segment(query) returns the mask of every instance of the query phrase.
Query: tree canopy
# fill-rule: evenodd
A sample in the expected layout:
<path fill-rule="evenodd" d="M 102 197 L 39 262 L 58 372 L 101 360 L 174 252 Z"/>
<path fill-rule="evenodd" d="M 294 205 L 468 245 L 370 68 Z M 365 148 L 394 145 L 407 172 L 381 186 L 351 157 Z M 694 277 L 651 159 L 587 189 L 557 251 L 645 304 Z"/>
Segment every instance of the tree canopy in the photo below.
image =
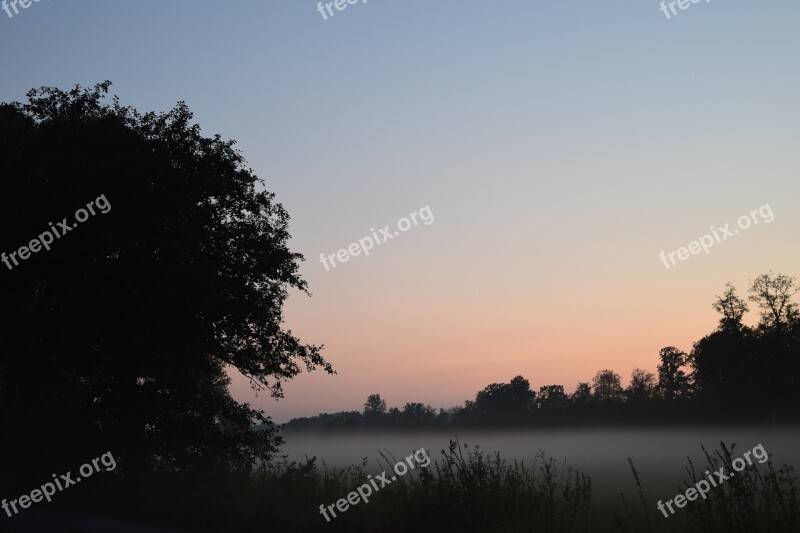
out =
<path fill-rule="evenodd" d="M 272 431 L 251 432 L 252 423 L 269 421 L 263 413 L 233 401 L 228 393 L 226 367 L 234 368 L 274 396 L 282 396 L 282 383 L 307 368 L 334 372 L 321 355 L 321 346 L 304 344 L 283 326 L 282 306 L 291 289 L 305 292 L 308 288 L 297 272 L 302 256 L 289 250 L 288 213 L 255 175 L 231 141 L 204 136 L 185 103 L 179 102 L 170 112 L 141 112 L 106 99 L 109 81 L 88 89 L 44 88 L 28 92 L 28 102 L 0 104 L 0 166 L 3 178 L 0 199 L 0 251 L 15 251 L 63 220 L 80 222 L 50 245 L 10 270 L 0 263 L 0 293 L 4 295 L 0 365 L 0 407 L 6 448 L 31 457 L 51 447 L 66 455 L 94 444 L 113 449 L 122 466 L 175 469 L 204 463 L 248 468 L 254 458 L 272 454 L 278 441 Z M 110 208 L 81 222 L 77 211 L 102 194 Z"/>

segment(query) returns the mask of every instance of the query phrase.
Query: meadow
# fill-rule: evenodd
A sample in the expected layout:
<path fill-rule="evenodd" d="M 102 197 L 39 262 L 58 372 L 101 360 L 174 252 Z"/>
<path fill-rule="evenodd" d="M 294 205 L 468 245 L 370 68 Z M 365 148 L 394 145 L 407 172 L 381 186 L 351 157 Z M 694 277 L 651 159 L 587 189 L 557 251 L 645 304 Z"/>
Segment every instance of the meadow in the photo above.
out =
<path fill-rule="evenodd" d="M 375 467 L 387 471 L 401 458 L 383 452 L 371 469 L 367 461 L 344 468 L 330 466 L 314 457 L 299 462 L 284 459 L 256 468 L 251 475 L 226 472 L 160 475 L 133 482 L 111 477 L 74 496 L 68 505 L 131 520 L 201 532 L 311 531 L 358 532 L 382 531 L 397 532 L 651 532 L 672 531 L 744 533 L 800 531 L 800 502 L 793 468 L 774 459 L 749 467 L 709 493 L 708 498 L 690 502 L 681 512 L 666 519 L 657 511 L 649 487 L 632 459 L 625 474 L 635 488 L 612 498 L 622 506 L 610 504 L 609 494 L 597 494 L 591 476 L 539 451 L 531 460 L 507 460 L 498 451 L 490 452 L 454 439 L 436 455 L 431 451 L 430 467 L 415 469 L 357 505 L 328 522 L 319 513 L 319 505 L 337 501 L 365 482 Z M 671 492 L 693 486 L 705 470 L 732 469 L 731 463 L 741 450 L 723 443 L 715 450 L 704 450 L 704 463 L 687 460 L 682 484 Z"/>

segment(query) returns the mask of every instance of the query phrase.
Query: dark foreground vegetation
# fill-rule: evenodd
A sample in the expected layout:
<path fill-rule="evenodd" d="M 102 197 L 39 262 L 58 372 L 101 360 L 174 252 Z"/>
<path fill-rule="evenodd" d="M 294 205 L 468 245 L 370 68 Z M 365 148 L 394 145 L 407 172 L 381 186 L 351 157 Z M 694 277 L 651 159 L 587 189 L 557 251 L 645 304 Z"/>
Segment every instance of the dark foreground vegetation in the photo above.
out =
<path fill-rule="evenodd" d="M 738 473 L 719 487 L 706 499 L 698 499 L 686 507 L 694 531 L 758 531 L 769 532 L 800 531 L 800 499 L 798 495 L 797 479 L 793 468 L 785 465 L 778 467 L 770 460 L 764 468 L 750 468 Z M 722 468 L 729 473 L 734 471 L 733 461 L 737 458 L 733 448 L 721 443 L 721 448 L 711 453 L 704 450 L 707 461 L 706 466 L 697 468 L 690 462 L 687 471 L 690 480 L 685 483 L 687 488 L 696 481 L 702 479 L 704 471 L 716 471 Z"/>
<path fill-rule="evenodd" d="M 589 477 L 540 454 L 531 462 L 506 461 L 499 456 L 453 442 L 437 458 L 433 455 L 430 467 L 399 477 L 397 481 L 328 522 L 320 514 L 319 505 L 335 503 L 368 480 L 364 464 L 341 470 L 329 470 L 312 459 L 304 463 L 276 463 L 250 474 L 238 473 L 159 475 L 137 484 L 127 484 L 121 479 L 111 479 L 70 496 L 69 506 L 143 522 L 157 523 L 199 532 L 257 533 L 266 531 L 307 532 L 562 532 L 643 532 L 684 531 L 703 533 L 800 532 L 800 504 L 795 477 L 789 467 L 777 468 L 772 461 L 743 470 L 738 477 L 712 490 L 707 499 L 691 502 L 677 514 L 665 519 L 646 496 L 646 481 L 641 481 L 640 493 L 621 495 L 622 511 L 592 507 L 592 484 Z M 695 470 L 695 465 L 687 464 L 687 478 L 684 487 L 675 487 L 676 494 L 703 477 L 702 471 L 725 467 L 729 473 L 734 453 L 723 444 L 720 450 L 707 454 L 708 464 Z M 379 468 L 388 472 L 397 459 L 384 455 Z"/>

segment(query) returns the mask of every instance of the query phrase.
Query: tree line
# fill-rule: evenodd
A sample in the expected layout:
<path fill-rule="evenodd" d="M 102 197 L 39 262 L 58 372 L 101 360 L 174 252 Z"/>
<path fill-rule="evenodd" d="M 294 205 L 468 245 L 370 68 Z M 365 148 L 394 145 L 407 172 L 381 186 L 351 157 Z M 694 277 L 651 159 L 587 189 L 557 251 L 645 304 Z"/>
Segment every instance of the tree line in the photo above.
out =
<path fill-rule="evenodd" d="M 621 376 L 609 368 L 598 371 L 590 382 L 580 382 L 571 393 L 562 384 L 543 385 L 534 391 L 529 380 L 518 375 L 506 383 L 491 383 L 461 406 L 445 409 L 414 402 L 390 409 L 379 394 L 369 394 L 362 411 L 348 411 L 291 420 L 284 428 L 298 430 L 325 430 L 473 427 L 629 423 L 769 421 L 790 420 L 800 399 L 800 318 L 797 305 L 792 300 L 798 289 L 796 278 L 770 272 L 751 281 L 747 299 L 740 297 L 734 285 L 728 282 L 722 295 L 715 296 L 713 307 L 722 316 L 716 329 L 695 343 L 688 354 L 672 345 L 660 349 L 656 374 L 637 368 L 633 370 L 627 386 L 623 387 Z M 748 302 L 758 308 L 759 320 L 755 326 L 744 325 L 743 318 L 750 308 Z"/>

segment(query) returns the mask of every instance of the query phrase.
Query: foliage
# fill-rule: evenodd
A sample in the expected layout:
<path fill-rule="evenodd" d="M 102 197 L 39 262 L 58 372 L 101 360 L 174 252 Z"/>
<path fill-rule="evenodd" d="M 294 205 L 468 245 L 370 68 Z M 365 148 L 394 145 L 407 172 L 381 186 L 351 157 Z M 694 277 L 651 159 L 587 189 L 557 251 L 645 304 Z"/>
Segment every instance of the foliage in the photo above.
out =
<path fill-rule="evenodd" d="M 300 373 L 302 367 L 331 369 L 317 346 L 303 344 L 283 326 L 282 307 L 290 289 L 307 290 L 297 271 L 301 255 L 289 251 L 288 214 L 248 167 L 232 141 L 203 136 L 184 102 L 165 113 L 143 113 L 104 99 L 110 85 L 107 81 L 88 90 L 44 88 L 28 92 L 28 102 L 0 105 L 0 250 L 15 250 L 48 229 L 48 222 L 68 217 L 102 194 L 111 206 L 107 214 L 94 216 L 12 270 L 0 273 L 0 291 L 4 298 L 0 320 L 0 422 L 15 434 L 4 433 L 3 449 L 31 476 L 27 459 L 47 454 L 66 468 L 85 459 L 86 449 L 112 450 L 128 474 L 147 468 L 179 469 L 191 466 L 249 468 L 255 458 L 272 456 L 279 442 L 264 414 L 230 399 L 226 370 L 231 367 L 251 379 L 253 385 L 280 397 L 282 383 Z M 251 432 L 253 423 L 262 423 L 263 431 Z"/>
<path fill-rule="evenodd" d="M 660 362 L 658 366 L 658 390 L 665 400 L 670 401 L 688 397 L 690 390 L 690 383 L 688 377 L 682 368 L 687 365 L 687 354 L 677 348 L 670 346 L 661 349 L 659 354 Z"/>
<path fill-rule="evenodd" d="M 102 491 L 85 494 L 82 499 L 95 510 L 101 505 L 111 514 L 204 532 L 248 532 L 266 531 L 304 532 L 325 531 L 370 532 L 375 531 L 398 532 L 423 531 L 452 532 L 526 531 L 577 532 L 588 531 L 591 479 L 584 474 L 567 467 L 560 468 L 540 451 L 532 462 L 507 462 L 496 453 L 490 454 L 452 440 L 438 460 L 432 456 L 428 468 L 418 467 L 370 496 L 369 502 L 356 504 L 327 523 L 320 513 L 319 506 L 333 504 L 368 481 L 367 461 L 344 469 L 330 469 L 313 458 L 300 462 L 276 461 L 264 466 L 249 476 L 234 474 L 163 476 L 153 478 L 149 486 L 129 494 L 125 484 L 113 479 Z M 387 452 L 381 454 L 379 469 L 388 472 L 398 460 Z"/>
<path fill-rule="evenodd" d="M 593 379 L 593 396 L 596 400 L 604 402 L 613 401 L 619 401 L 623 399 L 623 392 L 620 375 L 608 369 L 599 371 Z"/>
<path fill-rule="evenodd" d="M 786 465 L 776 467 L 771 457 L 764 465 L 758 462 L 738 472 L 733 467 L 735 445 L 728 447 L 724 442 L 720 442 L 720 449 L 711 453 L 701 445 L 707 461 L 706 467 L 696 470 L 690 458 L 686 470 L 689 480 L 684 482 L 682 487 L 677 487 L 675 494 L 684 494 L 688 488 L 693 488 L 698 481 L 707 480 L 710 474 L 721 469 L 729 478 L 711 487 L 705 498 L 697 497 L 693 500 L 687 500 L 684 518 L 677 514 L 667 517 L 674 527 L 676 521 L 685 518 L 681 530 L 702 533 L 716 532 L 735 533 L 750 533 L 754 532 L 775 533 L 800 532 L 800 495 L 797 488 L 797 478 L 793 473 L 794 469 Z M 631 524 L 645 524 L 643 531 L 653 531 L 653 525 L 664 524 L 661 513 L 650 519 L 649 510 L 657 507 L 647 501 L 639 474 L 629 458 L 632 472 L 638 488 L 642 511 L 641 516 L 636 516 L 629 510 Z"/>

